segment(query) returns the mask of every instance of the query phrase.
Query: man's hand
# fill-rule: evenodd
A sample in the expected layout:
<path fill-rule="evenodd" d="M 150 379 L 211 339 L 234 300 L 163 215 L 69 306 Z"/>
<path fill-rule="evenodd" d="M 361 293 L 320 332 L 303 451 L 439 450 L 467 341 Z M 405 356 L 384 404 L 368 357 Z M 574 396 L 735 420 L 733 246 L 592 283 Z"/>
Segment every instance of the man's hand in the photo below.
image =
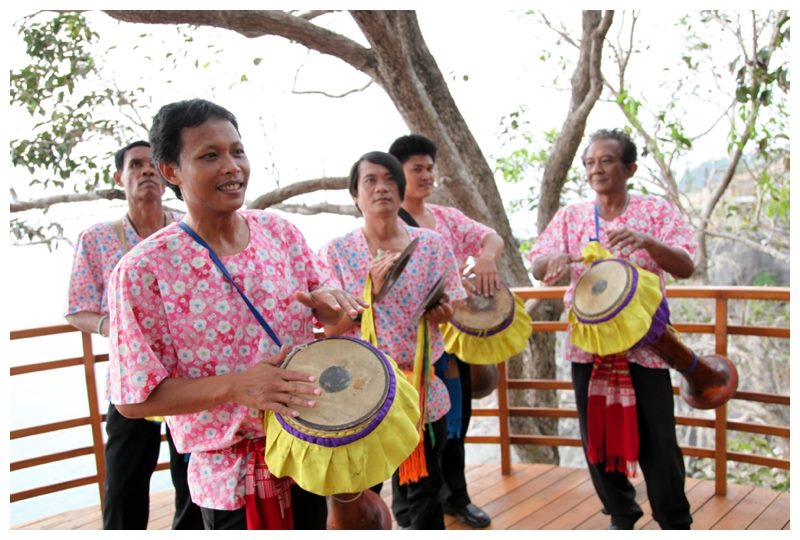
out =
<path fill-rule="evenodd" d="M 370 305 L 362 299 L 355 297 L 340 289 L 325 287 L 308 292 L 300 291 L 294 292 L 295 299 L 313 310 L 315 316 L 322 324 L 336 324 L 344 312 L 351 320 L 356 319 L 362 311 Z"/>

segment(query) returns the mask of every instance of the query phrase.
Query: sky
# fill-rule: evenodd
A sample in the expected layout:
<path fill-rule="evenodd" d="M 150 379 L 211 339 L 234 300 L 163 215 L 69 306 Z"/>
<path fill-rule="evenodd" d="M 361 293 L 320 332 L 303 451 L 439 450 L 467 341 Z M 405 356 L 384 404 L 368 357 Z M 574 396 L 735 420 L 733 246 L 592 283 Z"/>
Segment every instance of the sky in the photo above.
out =
<path fill-rule="evenodd" d="M 230 109 L 240 120 L 243 139 L 253 166 L 248 199 L 274 188 L 276 179 L 283 185 L 302 179 L 346 174 L 352 162 L 365 151 L 387 148 L 393 139 L 408 131 L 387 96 L 375 85 L 360 93 L 336 100 L 316 95 L 291 95 L 291 88 L 296 74 L 297 88 L 342 92 L 363 86 L 366 77 L 339 61 L 313 53 L 279 38 L 260 38 L 254 42 L 225 31 L 205 30 L 198 43 L 213 42 L 226 50 L 217 57 L 229 75 L 190 69 L 170 73 L 173 83 L 163 83 L 165 76 L 146 62 L 132 62 L 136 55 L 124 47 L 117 51 L 119 69 L 112 77 L 121 85 L 146 77 L 149 82 L 155 108 L 142 116 L 152 115 L 161 103 L 191 97 L 206 97 Z M 422 31 L 459 107 L 490 163 L 503 151 L 498 142 L 499 117 L 526 105 L 534 134 L 560 126 L 567 108 L 568 92 L 551 88 L 554 73 L 544 70 L 536 58 L 553 37 L 536 28 L 519 13 L 465 7 L 440 9 L 424 7 L 418 13 Z M 4 324 L 10 329 L 61 323 L 71 257 L 71 247 L 65 244 L 51 254 L 43 248 L 3 248 L 2 258 L 6 263 Z M 94 222 L 118 218 L 124 211 L 124 204 L 100 202 L 53 209 L 53 214 L 62 216 L 68 238 Z M 148 55 L 163 55 L 165 40 L 177 49 L 174 28 L 125 25 L 100 16 L 97 20 L 124 44 L 143 32 L 154 34 L 146 46 Z M 299 225 L 315 249 L 328 238 L 354 228 L 358 222 L 351 218 L 324 216 L 307 217 L 287 216 Z M 663 37 L 658 46 L 666 54 L 679 45 L 665 22 L 673 11 L 663 10 L 646 13 L 654 32 Z M 613 106 L 601 104 L 592 113 L 587 131 L 622 123 Z M 644 80 L 659 80 L 658 63 L 653 60 L 637 64 L 635 73 Z M 522 235 L 531 233 L 536 219 L 523 214 L 512 217 L 512 227 Z M 26 120 L 5 109 L 4 134 L 10 138 Z M 7 31 L 3 63 L 20 53 L 18 40 Z M 502 186 L 505 202 L 522 195 L 522 186 Z M 226 81 L 233 81 L 241 72 L 247 72 L 251 83 L 230 87 Z M 6 27 L 12 21 L 22 8 L 14 6 L 3 14 Z M 13 181 L 21 199 L 38 194 Z M 342 28 L 353 28 L 345 16 L 330 17 Z M 138 2 L 135 8 L 164 7 L 162 2 Z M 346 193 L 329 197 L 330 202 L 349 202 Z M 4 153 L 7 178 L 16 178 Z M 253 66 L 253 57 L 264 57 L 259 67 Z M 720 151 L 709 147 L 709 155 Z"/>

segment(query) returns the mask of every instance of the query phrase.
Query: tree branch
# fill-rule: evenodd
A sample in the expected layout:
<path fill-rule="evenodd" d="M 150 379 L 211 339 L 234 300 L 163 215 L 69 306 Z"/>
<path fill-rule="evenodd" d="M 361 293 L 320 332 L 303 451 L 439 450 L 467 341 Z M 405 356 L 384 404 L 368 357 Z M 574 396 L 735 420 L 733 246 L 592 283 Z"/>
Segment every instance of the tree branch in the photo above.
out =
<path fill-rule="evenodd" d="M 342 35 L 312 23 L 303 16 L 295 16 L 282 11 L 268 10 L 220 10 L 216 11 L 190 10 L 109 10 L 103 12 L 113 18 L 125 22 L 151 24 L 187 24 L 222 28 L 234 31 L 251 38 L 267 35 L 280 36 L 296 42 L 310 49 L 341 59 L 356 69 L 365 73 L 371 77 L 375 74 L 375 62 L 371 50 Z"/>
<path fill-rule="evenodd" d="M 252 209 L 264 209 L 275 205 L 295 196 L 322 190 L 333 190 L 346 189 L 349 184 L 349 179 L 344 177 L 336 177 L 332 178 L 323 178 L 297 182 L 265 194 L 260 196 L 246 205 Z"/>
<path fill-rule="evenodd" d="M 80 202 L 99 200 L 126 200 L 125 191 L 114 188 L 112 189 L 103 189 L 85 193 L 77 193 L 58 195 L 27 201 L 23 201 L 13 200 L 10 205 L 10 212 L 13 213 L 36 209 L 46 209 L 56 204 Z"/>
<path fill-rule="evenodd" d="M 308 205 L 286 204 L 275 204 L 270 208 L 282 211 L 302 215 L 315 215 L 325 213 L 349 216 L 358 217 L 361 215 L 357 210 L 355 205 L 339 205 L 328 203 L 318 203 L 320 204 Z"/>
<path fill-rule="evenodd" d="M 718 232 L 705 231 L 705 234 L 710 236 L 717 237 L 741 243 L 755 250 L 765 253 L 786 264 L 789 264 L 790 260 L 790 254 L 778 250 L 767 245 L 763 245 L 757 241 L 749 239 L 740 235 L 734 235 Z"/>

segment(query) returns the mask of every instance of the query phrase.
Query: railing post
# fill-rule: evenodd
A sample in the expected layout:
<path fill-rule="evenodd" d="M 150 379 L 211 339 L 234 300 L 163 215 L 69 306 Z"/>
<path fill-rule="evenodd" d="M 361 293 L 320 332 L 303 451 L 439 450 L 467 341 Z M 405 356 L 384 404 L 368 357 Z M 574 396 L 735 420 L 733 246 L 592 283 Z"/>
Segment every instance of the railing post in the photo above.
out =
<path fill-rule="evenodd" d="M 503 475 L 507 475 L 511 473 L 510 441 L 510 422 L 508 410 L 508 391 L 506 362 L 501 362 L 498 366 L 499 376 L 498 389 L 498 417 L 500 437 L 500 445 L 501 471 Z"/>
<path fill-rule="evenodd" d="M 102 434 L 102 414 L 100 411 L 97 396 L 97 387 L 95 373 L 95 357 L 93 351 L 92 338 L 90 333 L 85 332 L 81 332 L 83 349 L 83 362 L 86 385 L 94 453 L 98 482 L 98 487 L 101 504 L 101 509 L 104 502 L 104 479 L 105 473 L 104 450 L 104 444 Z"/>
<path fill-rule="evenodd" d="M 727 495 L 727 404 L 723 404 L 715 410 L 715 444 L 714 448 L 715 460 L 715 495 Z M 728 321 L 728 299 L 720 294 L 715 301 L 715 353 L 727 357 Z"/>

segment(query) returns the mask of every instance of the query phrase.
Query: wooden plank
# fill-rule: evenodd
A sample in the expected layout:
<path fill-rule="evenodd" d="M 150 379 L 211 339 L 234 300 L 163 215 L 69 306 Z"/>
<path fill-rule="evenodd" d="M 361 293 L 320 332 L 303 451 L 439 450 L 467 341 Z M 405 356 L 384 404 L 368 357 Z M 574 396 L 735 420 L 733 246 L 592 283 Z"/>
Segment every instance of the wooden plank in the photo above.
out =
<path fill-rule="evenodd" d="M 749 524 L 747 528 L 757 530 L 768 530 L 789 529 L 790 503 L 790 494 L 787 492 L 781 492 L 764 511 Z"/>
<path fill-rule="evenodd" d="M 730 483 L 726 495 L 716 495 L 712 497 L 693 514 L 693 528 L 705 530 L 709 530 L 729 512 L 753 489 L 752 486 L 746 486 Z"/>
<path fill-rule="evenodd" d="M 553 515 L 551 520 L 543 524 L 540 528 L 543 530 L 571 530 L 601 510 L 601 503 L 596 494 L 594 486 L 586 473 L 584 481 L 571 492 L 568 497 L 561 497 L 568 500 L 559 503 L 558 509 Z M 568 502 L 574 503 L 570 508 Z"/>
<path fill-rule="evenodd" d="M 610 522 L 610 516 L 603 514 L 601 510 L 602 506 L 599 499 L 597 501 L 596 511 L 585 520 L 573 528 L 583 530 L 598 530 L 607 529 Z M 646 491 L 643 476 L 640 472 L 636 477 L 630 480 L 636 491 L 636 500 L 641 506 L 646 499 Z"/>
<path fill-rule="evenodd" d="M 574 493 L 577 488 L 586 483 L 586 473 L 581 470 L 576 470 L 560 481 L 552 484 L 529 499 L 524 504 L 517 507 L 514 513 L 518 513 L 517 508 L 525 513 L 514 523 L 505 528 L 509 529 L 539 529 L 544 525 L 552 520 L 554 515 L 560 515 L 570 507 L 574 506 Z"/>
<path fill-rule="evenodd" d="M 778 492 L 768 490 L 760 488 L 754 488 L 735 506 L 734 510 L 730 512 L 720 520 L 712 527 L 713 529 L 736 530 L 746 529 L 772 502 L 778 496 Z"/>
<path fill-rule="evenodd" d="M 690 512 L 700 507 L 708 501 L 714 494 L 714 485 L 710 482 L 687 478 L 684 489 L 690 506 Z M 659 530 L 660 526 L 657 521 L 653 518 L 652 511 L 649 499 L 642 507 L 644 515 L 637 523 L 634 528 L 644 530 Z"/>

